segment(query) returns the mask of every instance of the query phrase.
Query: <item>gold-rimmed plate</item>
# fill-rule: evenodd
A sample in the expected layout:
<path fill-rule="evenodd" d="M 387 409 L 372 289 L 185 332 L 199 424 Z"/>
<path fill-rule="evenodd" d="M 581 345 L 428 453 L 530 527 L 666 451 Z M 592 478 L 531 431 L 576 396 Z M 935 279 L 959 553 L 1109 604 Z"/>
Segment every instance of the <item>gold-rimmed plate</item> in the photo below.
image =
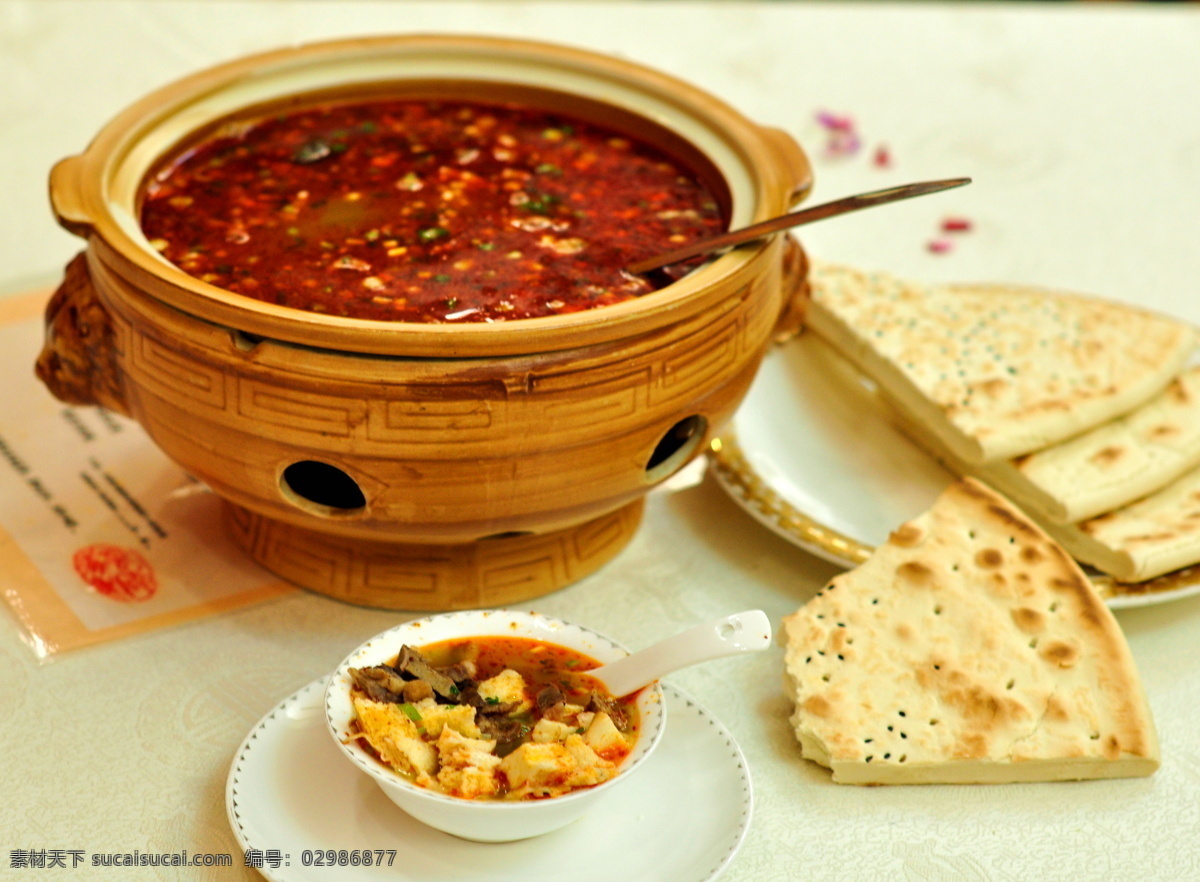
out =
<path fill-rule="evenodd" d="M 709 462 L 719 484 L 757 521 L 802 548 L 833 563 L 850 567 L 860 564 L 894 528 L 926 510 L 954 477 L 891 423 L 869 383 L 815 334 L 805 333 L 779 344 L 769 351 L 749 392 L 730 425 L 709 447 Z M 1092 579 L 1110 607 L 1121 608 L 1168 601 L 1200 593 L 1200 567 L 1189 567 L 1140 584 L 1123 583 L 1098 573 Z"/>

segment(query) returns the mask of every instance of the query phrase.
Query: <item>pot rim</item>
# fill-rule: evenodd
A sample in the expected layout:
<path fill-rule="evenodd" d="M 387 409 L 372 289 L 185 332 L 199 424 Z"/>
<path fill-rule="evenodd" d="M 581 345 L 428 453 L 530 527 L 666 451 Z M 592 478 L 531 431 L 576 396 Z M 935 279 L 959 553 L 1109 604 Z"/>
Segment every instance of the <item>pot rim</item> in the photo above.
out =
<path fill-rule="evenodd" d="M 768 267 L 777 254 L 776 237 L 722 254 L 678 281 L 641 298 L 571 314 L 494 323 L 428 324 L 330 316 L 262 302 L 203 282 L 163 259 L 148 243 L 132 208 L 147 172 L 188 133 L 256 102 L 337 86 L 414 79 L 411 70 L 436 71 L 450 79 L 506 83 L 580 95 L 594 103 L 611 103 L 682 137 L 709 159 L 724 178 L 732 199 L 731 224 L 739 227 L 783 212 L 808 193 L 812 175 L 802 151 L 783 133 L 756 125 L 721 100 L 669 74 L 600 53 L 552 43 L 478 35 L 404 34 L 321 41 L 249 55 L 194 73 L 152 92 L 111 119 L 82 154 L 59 161 L 51 175 L 51 199 L 61 225 L 92 242 L 94 255 L 129 284 L 120 286 L 127 297 L 142 292 L 194 318 L 269 340 L 329 349 L 387 355 L 447 358 L 527 354 L 606 343 L 655 330 L 712 310 Z M 384 75 L 387 65 L 410 68 L 410 76 Z M 476 68 L 457 73 L 470 60 Z M 287 87 L 303 80 L 308 88 Z"/>

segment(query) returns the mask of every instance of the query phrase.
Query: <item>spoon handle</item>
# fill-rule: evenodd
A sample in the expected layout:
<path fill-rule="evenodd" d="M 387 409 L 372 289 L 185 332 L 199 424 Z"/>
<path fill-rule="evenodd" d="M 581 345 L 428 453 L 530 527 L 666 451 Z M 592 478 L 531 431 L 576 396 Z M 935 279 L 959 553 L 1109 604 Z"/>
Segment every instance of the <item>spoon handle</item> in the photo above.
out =
<path fill-rule="evenodd" d="M 692 257 L 712 252 L 729 246 L 743 244 L 776 232 L 843 213 L 961 186 L 970 183 L 971 178 L 955 178 L 908 184 L 851 196 L 803 209 L 709 238 L 653 257 L 630 263 L 625 271 L 636 275 Z"/>
<path fill-rule="evenodd" d="M 674 671 L 697 663 L 731 655 L 761 650 L 770 645 L 772 629 L 768 618 L 762 610 L 751 610 L 723 617 L 689 629 L 621 659 L 586 672 L 590 676 L 603 682 L 611 694 L 617 697 L 624 696 Z"/>

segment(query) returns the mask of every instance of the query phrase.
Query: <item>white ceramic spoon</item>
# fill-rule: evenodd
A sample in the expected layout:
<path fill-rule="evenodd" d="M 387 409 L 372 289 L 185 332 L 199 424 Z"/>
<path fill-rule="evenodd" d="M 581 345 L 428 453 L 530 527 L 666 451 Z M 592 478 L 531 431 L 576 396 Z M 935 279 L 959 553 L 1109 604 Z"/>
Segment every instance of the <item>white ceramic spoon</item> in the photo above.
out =
<path fill-rule="evenodd" d="M 613 696 L 620 697 L 635 691 L 674 671 L 705 661 L 741 653 L 760 651 L 770 645 L 772 630 L 768 617 L 762 610 L 751 610 L 723 617 L 684 631 L 621 659 L 588 671 L 587 675 L 601 681 Z"/>

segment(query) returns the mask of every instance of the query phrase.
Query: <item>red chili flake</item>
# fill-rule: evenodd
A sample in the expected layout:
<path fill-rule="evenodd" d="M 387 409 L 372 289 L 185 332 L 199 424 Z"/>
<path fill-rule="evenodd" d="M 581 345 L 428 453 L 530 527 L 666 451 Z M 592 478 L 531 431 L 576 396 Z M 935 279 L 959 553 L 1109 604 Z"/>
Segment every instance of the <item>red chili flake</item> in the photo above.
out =
<path fill-rule="evenodd" d="M 941 226 L 942 231 L 947 232 L 965 232 L 972 230 L 972 224 L 970 220 L 962 217 L 948 217 L 943 220 Z"/>
<path fill-rule="evenodd" d="M 158 590 L 158 583 L 150 563 L 136 550 L 108 544 L 94 544 L 78 549 L 72 557 L 72 566 L 87 585 L 103 596 L 122 603 L 144 602 L 152 598 Z"/>
<path fill-rule="evenodd" d="M 937 254 L 947 253 L 953 249 L 953 243 L 948 240 L 943 238 L 930 240 L 927 245 L 928 250 L 932 253 Z"/>
<path fill-rule="evenodd" d="M 878 145 L 874 151 L 873 160 L 874 165 L 881 168 L 886 168 L 891 166 L 891 157 L 889 149 L 886 145 Z"/>

